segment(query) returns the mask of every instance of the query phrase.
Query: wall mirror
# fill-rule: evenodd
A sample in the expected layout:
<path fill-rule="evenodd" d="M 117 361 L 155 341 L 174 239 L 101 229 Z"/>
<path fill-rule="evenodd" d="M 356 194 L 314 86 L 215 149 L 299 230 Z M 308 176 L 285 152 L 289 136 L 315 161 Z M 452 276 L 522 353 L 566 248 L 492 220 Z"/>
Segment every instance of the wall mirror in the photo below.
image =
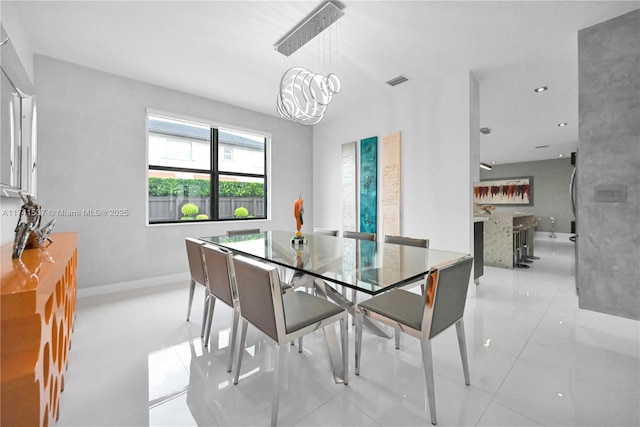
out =
<path fill-rule="evenodd" d="M 11 41 L 3 27 L 0 26 L 0 39 L 3 43 L 0 48 L 0 194 L 5 197 L 19 197 L 19 192 L 35 196 L 36 188 L 36 111 L 34 89 Z"/>

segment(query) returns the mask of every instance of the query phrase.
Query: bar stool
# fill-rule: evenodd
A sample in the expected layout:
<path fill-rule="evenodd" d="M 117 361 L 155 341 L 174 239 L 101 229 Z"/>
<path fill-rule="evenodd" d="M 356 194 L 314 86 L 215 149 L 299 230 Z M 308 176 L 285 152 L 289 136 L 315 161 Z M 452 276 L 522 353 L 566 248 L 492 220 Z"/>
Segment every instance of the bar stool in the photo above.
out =
<path fill-rule="evenodd" d="M 525 260 L 538 260 L 541 258 L 533 255 L 533 244 L 535 236 L 535 228 L 539 222 L 539 218 L 532 218 L 528 220 L 527 225 L 528 226 L 526 234 L 525 233 L 524 256 L 523 254 Z"/>
<path fill-rule="evenodd" d="M 521 234 L 525 229 L 524 224 L 513 224 L 513 268 L 530 268 L 530 266 L 522 262 L 521 261 L 523 247 L 522 246 L 522 238 Z"/>
<path fill-rule="evenodd" d="M 522 224 L 522 229 L 520 232 L 521 246 L 521 250 L 519 260 L 520 263 L 532 263 L 533 261 L 529 256 L 529 251 L 530 247 L 529 242 L 529 237 L 530 231 L 532 227 L 532 223 L 530 219 L 526 219 Z"/>

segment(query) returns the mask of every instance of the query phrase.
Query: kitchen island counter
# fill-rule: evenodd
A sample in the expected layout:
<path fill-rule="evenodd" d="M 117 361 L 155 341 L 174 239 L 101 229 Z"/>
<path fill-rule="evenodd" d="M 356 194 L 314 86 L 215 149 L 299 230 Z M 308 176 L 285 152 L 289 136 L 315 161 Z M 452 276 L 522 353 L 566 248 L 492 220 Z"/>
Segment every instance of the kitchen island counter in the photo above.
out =
<path fill-rule="evenodd" d="M 494 213 L 490 214 L 478 213 L 474 216 L 480 218 L 485 218 L 483 234 L 484 246 L 483 251 L 484 265 L 496 267 L 512 269 L 513 267 L 514 242 L 513 235 L 513 228 L 520 224 L 524 224 L 532 220 L 535 214 L 522 212 L 511 212 L 513 213 L 502 212 Z M 531 242 L 530 254 L 533 255 L 533 242 Z"/>

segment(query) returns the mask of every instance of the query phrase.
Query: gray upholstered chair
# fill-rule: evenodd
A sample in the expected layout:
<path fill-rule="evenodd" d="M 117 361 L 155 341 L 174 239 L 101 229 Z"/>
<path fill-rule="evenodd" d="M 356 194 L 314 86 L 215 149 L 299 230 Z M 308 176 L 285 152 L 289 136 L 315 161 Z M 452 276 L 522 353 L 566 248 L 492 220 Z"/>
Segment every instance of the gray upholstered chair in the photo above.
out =
<path fill-rule="evenodd" d="M 232 253 L 226 249 L 207 244 L 202 247 L 205 269 L 207 277 L 207 303 L 205 306 L 205 327 L 204 346 L 207 348 L 210 338 L 213 317 L 216 300 L 220 300 L 232 308 L 233 314 L 233 318 L 231 331 L 230 350 L 227 372 L 231 372 L 240 315 L 240 308 L 237 293 Z"/>
<path fill-rule="evenodd" d="M 235 256 L 234 262 L 238 294 L 241 308 L 242 326 L 234 380 L 234 384 L 238 384 L 248 325 L 250 323 L 278 344 L 279 349 L 275 375 L 276 385 L 273 399 L 271 424 L 275 425 L 277 420 L 283 370 L 287 343 L 320 328 L 325 328 L 325 335 L 329 349 L 329 356 L 341 353 L 339 349 L 334 347 L 328 337 L 329 332 L 326 328 L 339 320 L 342 344 L 341 365 L 336 368 L 331 362 L 332 372 L 342 372 L 344 384 L 348 384 L 348 336 L 345 323 L 347 316 L 346 310 L 322 298 L 303 292 L 294 292 L 282 293 L 280 286 L 280 282 L 277 270 L 274 266 L 241 256 Z"/>
<path fill-rule="evenodd" d="M 190 238 L 185 238 L 190 274 L 190 286 L 187 317 L 187 321 L 189 321 L 195 290 L 196 283 L 197 283 L 207 288 L 207 282 L 202 251 L 201 249 L 204 243 L 198 239 Z M 205 323 L 205 318 L 203 317 L 201 336 L 204 337 Z M 207 301 L 205 297 L 205 307 L 207 303 Z"/>
<path fill-rule="evenodd" d="M 372 241 L 376 241 L 376 234 L 374 233 L 365 232 L 347 231 L 343 231 L 343 238 L 350 238 L 359 240 Z M 351 290 L 352 294 L 351 299 L 355 305 L 357 298 L 356 289 Z"/>
<path fill-rule="evenodd" d="M 431 423 L 435 425 L 437 421 L 436 416 L 432 353 L 430 340 L 455 323 L 464 374 L 465 384 L 470 385 L 463 317 L 473 260 L 473 256 L 468 256 L 459 261 L 431 271 L 426 291 L 420 295 L 401 289 L 392 290 L 360 303 L 356 308 L 355 373 L 359 376 L 361 360 L 362 328 L 364 316 L 394 327 L 421 340 L 423 366 L 428 395 Z"/>
<path fill-rule="evenodd" d="M 291 284 L 295 288 L 303 286 L 309 290 L 314 291 L 315 287 L 313 282 L 314 278 L 313 276 L 296 271 L 290 270 L 283 274 L 283 272 L 279 270 L 281 278 L 283 282 Z M 317 234 L 331 236 L 338 236 L 338 230 L 334 229 L 314 228 L 313 234 Z"/>
<path fill-rule="evenodd" d="M 336 229 L 315 228 L 314 228 L 314 234 L 319 234 L 333 236 L 338 236 L 338 230 Z"/>
<path fill-rule="evenodd" d="M 402 236 L 390 235 L 385 235 L 385 243 L 390 243 L 394 244 L 412 246 L 416 247 L 429 248 L 429 239 L 414 238 Z M 398 328 L 395 331 L 395 341 L 396 349 L 400 349 L 400 342 L 401 332 Z M 424 284 L 424 279 L 419 279 L 419 280 L 412 282 L 402 288 L 413 287 L 417 282 L 421 282 Z M 424 292 L 424 287 L 421 291 Z"/>
<path fill-rule="evenodd" d="M 347 238 L 351 238 L 361 240 L 375 241 L 376 239 L 376 234 L 374 233 L 363 232 L 349 231 L 344 231 L 343 233 L 343 237 Z"/>
<path fill-rule="evenodd" d="M 257 228 L 253 228 L 251 229 L 247 229 L 227 230 L 227 236 L 236 236 L 250 234 L 257 234 L 261 233 L 261 229 Z M 288 273 L 286 268 L 278 265 L 277 267 L 280 275 L 283 276 Z M 287 284 L 283 286 L 283 291 L 287 292 L 293 290 L 293 286 L 288 281 Z M 302 351 L 300 348 L 300 352 Z"/>
<path fill-rule="evenodd" d="M 234 236 L 246 234 L 257 234 L 261 232 L 262 231 L 258 228 L 255 228 L 251 229 L 245 229 L 231 230 L 227 230 L 227 236 Z"/>
<path fill-rule="evenodd" d="M 414 238 L 402 236 L 389 235 L 385 235 L 385 243 L 390 243 L 402 245 L 406 245 L 418 247 L 429 248 L 429 239 Z"/>

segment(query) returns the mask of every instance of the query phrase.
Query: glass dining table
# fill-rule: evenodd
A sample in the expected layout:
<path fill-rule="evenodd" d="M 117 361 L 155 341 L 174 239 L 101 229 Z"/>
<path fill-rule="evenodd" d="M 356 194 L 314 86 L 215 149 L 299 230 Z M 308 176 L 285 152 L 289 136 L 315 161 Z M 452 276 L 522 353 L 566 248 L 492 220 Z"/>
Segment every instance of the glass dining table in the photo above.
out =
<path fill-rule="evenodd" d="M 253 258 L 283 267 L 281 275 L 293 272 L 290 278 L 281 278 L 284 282 L 289 282 L 295 287 L 300 283 L 312 284 L 317 294 L 330 299 L 346 309 L 354 316 L 356 291 L 373 296 L 391 289 L 418 282 L 425 277 L 432 268 L 457 261 L 469 254 L 380 242 L 360 240 L 321 234 L 306 234 L 304 245 L 293 245 L 294 232 L 275 230 L 231 236 L 226 235 L 199 237 L 204 242 L 226 248 L 235 254 Z M 327 339 L 332 366 L 340 366 L 340 356 L 337 336 L 333 330 L 326 330 L 325 335 Z M 365 317 L 363 325 L 379 336 L 390 338 L 390 335 L 377 324 Z M 338 369 L 333 373 L 335 382 L 339 383 L 344 381 L 344 370 Z M 351 300 L 347 296 L 346 288 L 353 290 Z"/>
<path fill-rule="evenodd" d="M 307 243 L 297 246 L 292 244 L 294 233 L 290 231 L 275 230 L 232 236 L 215 236 L 199 237 L 202 241 L 226 248 L 236 253 L 281 266 L 301 274 L 309 275 L 327 282 L 332 285 L 338 285 L 371 295 L 376 295 L 393 288 L 402 286 L 422 278 L 434 267 L 457 261 L 469 254 L 425 248 L 309 233 L 304 235 Z"/>

